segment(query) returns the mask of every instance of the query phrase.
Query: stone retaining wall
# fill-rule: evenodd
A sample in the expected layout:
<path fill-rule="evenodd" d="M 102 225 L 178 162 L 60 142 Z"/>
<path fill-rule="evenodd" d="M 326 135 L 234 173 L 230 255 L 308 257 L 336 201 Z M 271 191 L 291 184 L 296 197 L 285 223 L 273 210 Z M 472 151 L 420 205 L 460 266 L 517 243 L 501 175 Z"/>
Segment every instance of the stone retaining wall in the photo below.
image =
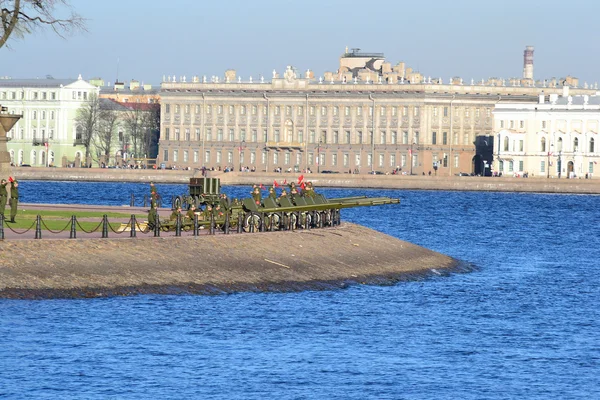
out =
<path fill-rule="evenodd" d="M 557 193 L 600 194 L 600 179 L 549 179 L 541 177 L 521 178 L 503 177 L 499 178 L 458 176 L 450 177 L 420 176 L 349 174 L 305 174 L 305 179 L 313 181 L 317 187 L 387 188 L 392 189 L 415 190 L 487 191 Z M 87 168 L 13 168 L 15 178 L 26 180 L 62 180 L 140 182 L 177 183 L 186 184 L 195 173 L 199 177 L 199 171 L 167 170 L 136 170 Z M 235 172 L 229 173 L 211 172 L 209 176 L 219 176 L 223 185 L 251 185 L 257 182 L 272 186 L 274 179 L 281 183 L 285 180 L 289 182 L 296 180 L 299 174 L 285 173 L 247 173 Z"/>

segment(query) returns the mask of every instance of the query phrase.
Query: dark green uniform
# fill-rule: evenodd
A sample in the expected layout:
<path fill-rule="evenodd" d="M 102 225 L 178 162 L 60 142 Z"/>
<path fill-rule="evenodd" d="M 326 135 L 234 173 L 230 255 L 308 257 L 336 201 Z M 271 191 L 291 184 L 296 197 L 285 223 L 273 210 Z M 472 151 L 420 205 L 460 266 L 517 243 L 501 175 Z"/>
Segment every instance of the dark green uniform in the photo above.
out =
<path fill-rule="evenodd" d="M 261 204 L 262 196 L 260 189 L 261 188 L 255 187 L 253 191 L 252 192 L 252 196 L 256 204 L 259 205 Z"/>
<path fill-rule="evenodd" d="M 11 182 L 11 190 L 10 199 L 11 209 L 10 222 L 15 222 L 15 218 L 17 214 L 17 210 L 19 197 L 18 190 L 18 183 L 15 179 L 15 181 Z"/>
<path fill-rule="evenodd" d="M 290 196 L 289 196 L 291 201 L 294 202 L 296 197 L 299 196 L 298 192 L 295 186 L 292 186 L 290 190 Z"/>
<path fill-rule="evenodd" d="M 222 194 L 220 200 L 220 205 L 222 209 L 226 211 L 230 209 L 231 207 L 231 202 L 229 198 L 228 198 L 226 194 Z"/>
<path fill-rule="evenodd" d="M 309 182 L 306 186 L 304 191 L 304 195 L 307 197 L 315 198 L 315 194 L 313 186 L 311 182 Z"/>
<path fill-rule="evenodd" d="M 269 198 L 272 198 L 274 200 L 278 199 L 277 198 L 276 192 L 274 188 L 270 188 L 269 191 Z"/>
<path fill-rule="evenodd" d="M 150 229 L 154 229 L 154 228 L 158 221 L 158 208 L 157 199 L 153 196 L 152 195 L 150 202 L 150 207 L 151 205 L 148 215 L 148 224 Z"/>
<path fill-rule="evenodd" d="M 194 221 L 194 217 L 196 212 L 196 210 L 195 206 L 191 206 L 186 213 L 186 214 L 185 218 L 193 222 Z"/>
<path fill-rule="evenodd" d="M 175 223 L 176 223 L 179 216 L 181 216 L 181 208 L 176 208 L 178 209 L 174 209 L 171 214 L 169 220 Z M 182 220 L 183 222 L 183 217 Z"/>
<path fill-rule="evenodd" d="M 7 202 L 8 193 L 6 187 L 8 183 L 4 178 L 0 182 L 0 215 L 4 216 L 6 204 Z"/>

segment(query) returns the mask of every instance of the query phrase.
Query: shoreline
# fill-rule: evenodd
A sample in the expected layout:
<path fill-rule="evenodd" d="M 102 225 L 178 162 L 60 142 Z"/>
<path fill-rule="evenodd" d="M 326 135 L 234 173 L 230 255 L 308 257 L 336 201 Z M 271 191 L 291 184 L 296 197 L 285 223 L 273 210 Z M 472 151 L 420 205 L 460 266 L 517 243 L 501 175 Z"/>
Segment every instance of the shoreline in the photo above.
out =
<path fill-rule="evenodd" d="M 338 227 L 314 231 L 274 232 L 243 235 L 141 239 L 35 240 L 4 241 L 0 250 L 0 299 L 86 298 L 148 294 L 224 294 L 242 292 L 285 292 L 307 290 L 327 290 L 361 284 L 389 285 L 400 281 L 451 272 L 470 271 L 471 267 L 453 258 L 355 224 L 345 223 Z"/>
<path fill-rule="evenodd" d="M 574 194 L 600 194 L 600 178 L 586 179 L 575 179 L 536 177 L 527 178 L 454 176 L 450 177 L 432 176 L 379 175 L 357 174 L 323 174 L 311 173 L 304 174 L 305 180 L 310 180 L 318 187 L 363 188 L 384 189 L 461 191 L 553 193 Z M 200 172 L 192 170 L 142 170 L 67 168 L 21 168 L 12 169 L 14 177 L 20 180 L 109 182 L 113 181 L 139 183 L 154 182 L 164 184 L 188 184 L 191 177 L 200 176 Z M 221 178 L 221 185 L 249 185 L 257 184 L 272 185 L 276 179 L 280 183 L 284 180 L 295 181 L 300 174 L 296 173 L 234 172 L 226 173 L 211 171 L 209 176 Z"/>

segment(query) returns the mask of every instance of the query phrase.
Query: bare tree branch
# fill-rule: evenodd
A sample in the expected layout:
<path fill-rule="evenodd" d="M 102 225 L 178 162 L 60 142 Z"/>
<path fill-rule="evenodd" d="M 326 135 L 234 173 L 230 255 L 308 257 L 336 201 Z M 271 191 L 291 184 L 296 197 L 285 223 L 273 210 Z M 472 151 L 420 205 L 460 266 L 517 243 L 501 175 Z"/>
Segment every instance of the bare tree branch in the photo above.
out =
<path fill-rule="evenodd" d="M 77 31 L 85 31 L 85 24 L 86 20 L 72 10 L 69 0 L 0 0 L 0 48 L 6 45 L 11 35 L 23 36 L 38 29 L 50 28 L 59 36 L 63 38 Z M 58 15 L 61 10 L 68 10 L 69 15 L 61 18 Z"/>

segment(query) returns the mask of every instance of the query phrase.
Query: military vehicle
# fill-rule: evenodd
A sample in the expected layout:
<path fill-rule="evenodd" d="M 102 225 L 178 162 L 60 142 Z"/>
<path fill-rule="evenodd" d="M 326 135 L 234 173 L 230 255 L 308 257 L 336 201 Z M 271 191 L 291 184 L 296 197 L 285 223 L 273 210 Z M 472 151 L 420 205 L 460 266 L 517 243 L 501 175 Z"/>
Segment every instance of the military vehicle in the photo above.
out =
<path fill-rule="evenodd" d="M 230 199 L 221 192 L 220 178 L 190 178 L 189 189 L 189 194 L 175 197 L 173 203 L 174 208 L 181 207 L 187 210 L 193 203 L 198 211 L 197 223 L 199 228 L 233 230 L 250 232 L 263 231 L 304 229 L 317 228 L 340 224 L 340 210 L 345 208 L 391 204 L 397 204 L 400 200 L 387 197 L 376 197 L 358 196 L 327 199 L 324 195 L 310 191 L 300 191 L 306 195 L 299 194 L 282 196 L 275 198 L 270 197 L 260 198 Z M 183 230 L 190 230 L 196 222 L 188 218 L 182 221 L 181 226 Z M 177 221 L 164 221 L 160 223 L 163 230 L 173 230 Z"/>

